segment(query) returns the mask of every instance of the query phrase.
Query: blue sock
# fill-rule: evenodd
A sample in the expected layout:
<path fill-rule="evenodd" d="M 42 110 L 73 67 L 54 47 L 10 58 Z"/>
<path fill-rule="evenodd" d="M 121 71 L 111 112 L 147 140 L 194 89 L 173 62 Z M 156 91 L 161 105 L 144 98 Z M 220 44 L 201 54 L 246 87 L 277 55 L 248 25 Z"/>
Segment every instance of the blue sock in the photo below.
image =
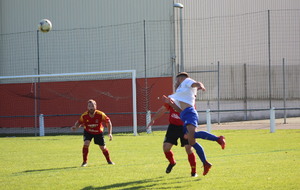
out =
<path fill-rule="evenodd" d="M 206 163 L 206 157 L 204 151 L 204 150 L 200 144 L 196 142 L 193 146 L 192 144 L 193 148 L 197 151 L 196 152 L 203 164 Z"/>
<path fill-rule="evenodd" d="M 217 141 L 218 139 L 218 137 L 212 134 L 205 131 L 197 131 L 196 133 L 195 131 L 194 138 L 199 138 L 213 141 Z"/>

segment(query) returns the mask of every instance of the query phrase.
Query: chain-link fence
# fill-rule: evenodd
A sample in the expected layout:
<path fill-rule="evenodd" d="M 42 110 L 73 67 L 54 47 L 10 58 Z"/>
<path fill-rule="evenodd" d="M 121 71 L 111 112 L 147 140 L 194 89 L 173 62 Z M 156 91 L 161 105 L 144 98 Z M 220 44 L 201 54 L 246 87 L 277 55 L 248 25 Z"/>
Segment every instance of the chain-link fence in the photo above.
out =
<path fill-rule="evenodd" d="M 155 92 L 154 84 L 155 78 L 168 77 L 170 82 L 183 63 L 186 71 L 191 73 L 192 78 L 204 82 L 208 92 L 198 94 L 197 108 L 201 115 L 207 109 L 211 109 L 214 113 L 212 117 L 213 121 L 246 120 L 264 118 L 268 117 L 268 111 L 272 106 L 278 109 L 277 116 L 300 116 L 300 80 L 299 76 L 300 68 L 300 10 L 278 10 L 259 12 L 240 15 L 183 20 L 183 25 L 176 19 L 172 21 L 144 21 L 133 23 L 82 29 L 62 30 L 54 30 L 46 34 L 34 31 L 10 34 L 1 34 L 0 43 L 0 76 L 8 76 L 64 73 L 121 70 L 136 70 L 138 80 L 138 94 L 142 99 L 138 104 L 140 118 L 145 120 L 148 110 L 155 111 L 159 108 L 154 103 L 154 94 L 165 93 L 164 91 Z M 6 106 L 1 106 L 0 111 L 0 119 L 6 116 Z M 0 85 L 5 90 L 5 81 L 1 80 Z M 1 105 L 9 100 L 1 98 Z M 179 39 L 182 26 L 183 40 Z M 181 45 L 184 53 L 181 58 Z M 14 90 L 15 93 L 23 94 Z M 182 64 L 180 60 L 185 60 Z"/>

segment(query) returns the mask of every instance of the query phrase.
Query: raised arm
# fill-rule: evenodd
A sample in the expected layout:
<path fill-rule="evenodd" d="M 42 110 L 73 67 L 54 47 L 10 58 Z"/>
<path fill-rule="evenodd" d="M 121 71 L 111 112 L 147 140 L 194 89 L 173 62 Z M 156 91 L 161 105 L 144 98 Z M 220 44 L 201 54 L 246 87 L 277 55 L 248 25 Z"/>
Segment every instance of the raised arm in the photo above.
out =
<path fill-rule="evenodd" d="M 199 82 L 194 82 L 196 83 L 193 83 L 191 87 L 195 88 L 199 88 L 197 89 L 200 90 L 205 91 L 206 89 L 203 83 Z"/>
<path fill-rule="evenodd" d="M 167 97 L 164 95 L 163 94 L 163 98 L 165 102 L 165 103 L 169 104 L 175 111 L 180 113 L 182 110 L 182 109 L 175 104 L 171 98 Z"/>
<path fill-rule="evenodd" d="M 167 110 L 168 109 L 164 106 L 162 106 L 162 107 L 157 110 L 157 111 L 151 119 L 151 120 L 147 126 L 147 128 L 148 128 L 154 124 L 155 120 L 156 120 L 161 117 L 163 116 L 163 115 Z"/>

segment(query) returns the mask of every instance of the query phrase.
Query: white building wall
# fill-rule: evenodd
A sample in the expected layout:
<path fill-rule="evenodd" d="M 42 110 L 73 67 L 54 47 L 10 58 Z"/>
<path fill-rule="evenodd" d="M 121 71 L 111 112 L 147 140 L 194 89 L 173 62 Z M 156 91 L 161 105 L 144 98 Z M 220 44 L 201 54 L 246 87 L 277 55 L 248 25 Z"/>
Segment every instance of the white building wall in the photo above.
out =
<path fill-rule="evenodd" d="M 178 19 L 179 10 L 174 11 L 173 2 L 179 2 L 183 4 L 184 32 L 184 59 L 186 64 L 202 64 L 220 61 L 224 63 L 267 62 L 267 56 L 262 55 L 267 53 L 267 48 L 259 49 L 252 49 L 243 52 L 241 47 L 235 44 L 249 44 L 253 41 L 259 41 L 263 43 L 268 43 L 265 33 L 258 35 L 248 35 L 254 38 L 244 38 L 248 32 L 252 32 L 245 27 L 241 28 L 242 24 L 259 31 L 267 23 L 264 15 L 256 19 L 264 23 L 258 24 L 251 18 L 249 23 L 243 23 L 243 18 L 239 21 L 224 21 L 227 16 L 270 10 L 285 9 L 300 9 L 300 0 L 180 0 L 176 1 L 172 0 L 65 0 L 0 0 L 1 5 L 0 32 L 5 34 L 28 32 L 24 34 L 3 39 L 0 45 L 0 75 L 34 74 L 37 66 L 37 50 L 36 35 L 37 25 L 40 19 L 47 18 L 53 22 L 53 31 L 46 35 L 41 35 L 40 44 L 41 72 L 48 73 L 85 71 L 96 70 L 137 69 L 141 75 L 146 75 L 142 73 L 146 68 L 149 72 L 146 76 L 170 75 L 172 67 L 172 58 L 177 55 L 175 62 L 179 63 L 179 35 L 174 37 L 174 33 L 179 31 L 177 25 L 174 32 L 173 18 Z M 103 31 L 85 33 L 79 29 L 84 29 L 104 26 Z M 207 19 L 200 23 L 194 23 L 192 19 L 203 18 L 215 18 L 220 17 L 212 21 Z M 139 23 L 135 26 L 126 28 L 128 23 Z M 146 20 L 146 32 L 144 36 L 143 20 Z M 125 25 L 126 27 L 120 29 L 114 26 Z M 261 56 L 254 60 L 252 54 Z M 116 29 L 109 31 L 109 26 Z M 280 50 L 276 50 L 281 57 Z M 210 28 L 202 26 L 207 24 Z M 290 54 L 291 50 L 285 53 Z M 122 40 L 125 35 L 126 40 Z M 147 63 L 147 68 L 143 67 Z M 69 29 L 78 29 L 73 31 Z M 294 36 L 293 32 L 290 36 Z"/>
<path fill-rule="evenodd" d="M 205 18 L 222 16 L 226 16 L 242 14 L 257 12 L 270 10 L 289 9 L 300 9 L 300 0 L 177 0 L 184 5 L 184 18 L 186 19 Z"/>
<path fill-rule="evenodd" d="M 221 100 L 239 100 L 246 102 L 250 100 L 265 100 L 267 104 L 255 104 L 256 108 L 268 108 L 269 98 L 279 100 L 283 99 L 283 71 L 282 67 L 283 58 L 285 58 L 286 88 L 285 92 L 288 98 L 293 99 L 299 98 L 299 81 L 299 75 L 295 74 L 300 68 L 300 24 L 299 20 L 300 16 L 300 0 L 178 0 L 178 2 L 183 4 L 183 33 L 184 59 L 185 71 L 190 72 L 193 78 L 203 82 L 207 87 L 207 91 L 198 95 L 199 99 L 207 101 L 208 108 L 213 109 L 218 109 L 217 102 L 212 102 L 218 98 L 218 86 Z M 231 105 L 231 109 L 253 108 L 251 104 L 244 103 L 244 107 L 240 106 Z M 217 62 L 220 62 L 220 83 L 218 84 Z M 179 36 L 180 31 L 176 25 L 176 36 Z M 176 47 L 176 55 L 180 55 L 180 49 Z M 222 102 L 220 109 L 227 109 Z M 176 19 L 179 19 L 178 15 L 174 15 Z M 294 107 L 299 107 L 299 104 L 295 104 Z M 178 39 L 176 45 L 180 44 Z M 276 105 L 277 108 L 283 105 Z M 269 65 L 272 67 L 269 71 Z M 271 86 L 271 95 L 269 88 Z M 268 20 L 268 12 L 270 17 Z"/>
<path fill-rule="evenodd" d="M 292 38 L 297 35 L 297 28 L 300 23 L 294 23 L 282 19 L 285 19 L 299 16 L 299 14 L 290 12 L 285 15 L 275 10 L 300 10 L 300 0 L 208 0 L 177 0 L 184 5 L 183 14 L 184 47 L 185 63 L 189 64 L 200 63 L 214 63 L 218 61 L 222 61 L 228 63 L 255 63 L 264 62 L 266 57 L 256 57 L 258 56 L 268 52 L 268 47 L 261 49 L 257 48 L 249 50 L 242 49 L 242 45 L 257 43 L 263 43 L 268 44 L 268 10 L 271 10 L 271 20 L 270 20 L 272 48 L 277 47 L 274 43 L 285 40 L 287 36 Z M 273 55 L 277 54 L 281 59 L 290 55 L 295 55 L 294 48 L 281 47 L 283 49 L 272 49 Z M 255 56 L 258 60 L 250 59 Z M 198 49 L 201 52 L 194 52 Z M 279 25 L 282 29 L 277 29 Z"/>
<path fill-rule="evenodd" d="M 296 43 L 300 40 L 299 31 L 299 23 L 297 18 L 299 18 L 300 0 L 203 0 L 179 0 L 184 6 L 183 10 L 184 56 L 184 61 L 186 68 L 190 63 L 190 69 L 197 64 L 210 64 L 219 61 L 224 64 L 241 64 L 245 63 L 254 65 L 256 64 L 263 65 L 269 63 L 269 52 L 271 52 L 271 57 L 272 63 L 281 64 L 283 58 L 287 58 L 295 60 L 300 60 L 299 48 Z M 268 9 L 270 12 L 270 20 L 268 20 Z M 269 51 L 269 42 L 271 50 Z M 176 30 L 178 36 L 179 31 Z"/>
<path fill-rule="evenodd" d="M 1 0 L 1 33 L 3 36 L 0 46 L 0 75 L 20 75 L 37 74 L 38 64 L 40 69 L 40 74 L 62 73 L 69 72 L 80 72 L 136 69 L 138 77 L 146 77 L 145 70 L 149 70 L 148 77 L 155 76 L 170 76 L 172 71 L 172 64 L 171 57 L 174 56 L 173 5 L 173 0 L 90 0 L 86 1 L 82 0 Z M 46 34 L 39 33 L 39 43 L 37 43 L 37 29 L 39 21 L 44 18 L 49 19 L 53 25 L 53 30 Z M 39 63 L 37 57 L 37 49 L 39 49 Z"/>
<path fill-rule="evenodd" d="M 0 0 L 0 35 L 2 32 L 2 20 L 3 16 L 2 5 L 2 0 Z"/>
<path fill-rule="evenodd" d="M 173 14 L 173 0 L 92 0 L 43 0 L 1 0 L 1 14 L 2 28 L 1 32 L 2 34 L 19 32 L 32 31 L 36 30 L 38 22 L 43 18 L 47 18 L 52 21 L 54 30 L 61 30 L 79 28 L 87 28 L 92 27 L 113 25 L 136 22 L 144 20 L 169 20 Z"/>
<path fill-rule="evenodd" d="M 223 65 L 220 82 L 222 99 L 240 99 L 244 97 L 243 81 L 236 79 L 243 72 L 243 67 L 235 68 L 233 64 L 253 64 L 247 69 L 249 83 L 253 89 L 248 88 L 248 97 L 264 99 L 268 98 L 268 72 L 267 68 L 268 58 L 267 10 L 296 9 L 300 9 L 300 0 L 159 0 L 0 0 L 0 30 L 1 34 L 0 53 L 0 75 L 13 75 L 36 74 L 37 64 L 37 48 L 36 35 L 37 25 L 40 19 L 47 18 L 53 22 L 53 31 L 45 35 L 40 33 L 40 73 L 44 74 L 68 72 L 79 72 L 136 69 L 138 77 L 148 77 L 171 76 L 174 54 L 177 55 L 175 62 L 179 63 L 179 21 L 174 28 L 173 18 L 179 19 L 179 11 L 173 8 L 173 2 L 183 3 L 184 35 L 184 61 L 188 70 L 208 69 L 215 70 L 217 60 Z M 272 14 L 271 26 L 281 25 L 283 30 L 271 34 L 271 41 L 272 63 L 281 61 L 283 57 L 289 57 L 288 61 L 295 60 L 287 74 L 294 72 L 298 73 L 300 56 L 299 51 L 299 21 L 287 23 L 280 19 L 280 14 Z M 209 88 L 204 96 L 209 101 L 217 99 L 217 92 L 216 73 L 201 74 L 192 77 L 204 82 Z M 299 85 L 298 78 L 294 77 L 295 82 L 290 82 L 289 90 L 296 95 L 290 97 L 299 97 L 299 88 L 294 88 L 295 84 Z M 291 18 L 299 17 L 299 13 L 289 13 Z M 277 86 L 273 79 L 272 87 L 280 90 L 282 86 Z M 144 19 L 146 23 L 146 31 L 143 24 Z M 293 29 L 285 32 L 284 28 Z M 13 32 L 20 34 L 10 36 Z M 254 67 L 260 63 L 262 67 Z M 291 42 L 285 43 L 286 38 Z M 91 31 L 92 27 L 98 28 Z"/>

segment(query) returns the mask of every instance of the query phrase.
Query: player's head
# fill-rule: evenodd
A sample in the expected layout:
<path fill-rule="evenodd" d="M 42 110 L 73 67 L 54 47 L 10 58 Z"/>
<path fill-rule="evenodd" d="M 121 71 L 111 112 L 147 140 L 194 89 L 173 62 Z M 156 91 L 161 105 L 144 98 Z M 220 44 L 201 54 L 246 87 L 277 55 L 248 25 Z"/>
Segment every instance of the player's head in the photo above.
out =
<path fill-rule="evenodd" d="M 181 72 L 177 74 L 176 78 L 182 77 L 186 78 L 190 77 L 189 76 L 187 72 Z"/>
<path fill-rule="evenodd" d="M 95 110 L 97 109 L 97 105 L 95 100 L 91 99 L 89 100 L 88 101 L 87 107 L 89 112 L 89 113 L 94 114 Z"/>
<path fill-rule="evenodd" d="M 184 72 L 181 72 L 177 74 L 176 78 L 175 89 L 177 89 L 177 88 L 185 79 L 189 77 L 188 73 Z"/>

